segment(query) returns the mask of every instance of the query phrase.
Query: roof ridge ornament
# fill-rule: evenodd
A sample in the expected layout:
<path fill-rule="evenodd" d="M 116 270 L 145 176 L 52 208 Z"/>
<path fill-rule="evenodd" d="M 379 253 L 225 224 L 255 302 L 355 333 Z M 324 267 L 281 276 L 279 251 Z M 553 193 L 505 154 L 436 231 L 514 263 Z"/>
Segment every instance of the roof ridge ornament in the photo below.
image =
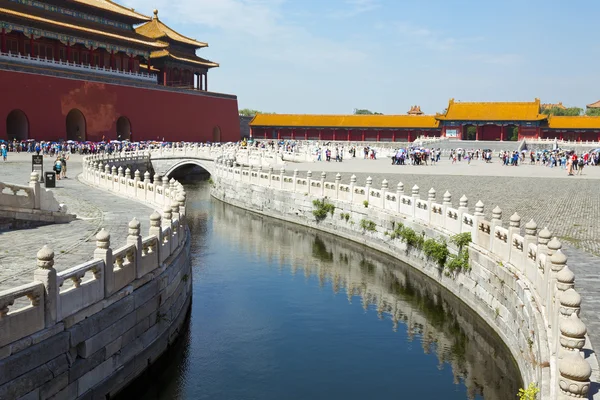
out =
<path fill-rule="evenodd" d="M 156 19 L 158 19 L 158 9 L 154 9 L 153 12 L 155 20 Z"/>

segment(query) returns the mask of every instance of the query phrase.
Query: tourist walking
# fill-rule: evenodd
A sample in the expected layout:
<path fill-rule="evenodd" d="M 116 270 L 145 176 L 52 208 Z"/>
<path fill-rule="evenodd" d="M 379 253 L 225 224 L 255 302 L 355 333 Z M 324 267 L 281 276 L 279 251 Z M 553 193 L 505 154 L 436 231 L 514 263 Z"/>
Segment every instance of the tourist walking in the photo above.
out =
<path fill-rule="evenodd" d="M 2 154 L 3 161 L 6 162 L 7 160 L 7 156 L 8 150 L 6 145 L 4 144 L 2 144 L 0 150 L 0 151 Z"/>

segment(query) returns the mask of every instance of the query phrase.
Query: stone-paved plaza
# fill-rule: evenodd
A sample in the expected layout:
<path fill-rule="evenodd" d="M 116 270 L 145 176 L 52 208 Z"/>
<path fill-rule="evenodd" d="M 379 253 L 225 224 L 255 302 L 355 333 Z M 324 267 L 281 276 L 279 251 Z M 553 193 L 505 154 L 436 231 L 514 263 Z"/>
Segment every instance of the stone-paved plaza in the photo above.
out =
<path fill-rule="evenodd" d="M 125 245 L 128 230 L 127 224 L 134 216 L 140 221 L 142 234 L 147 235 L 149 224 L 149 216 L 153 210 L 138 202 L 117 196 L 113 194 L 93 188 L 80 182 L 77 177 L 82 171 L 81 156 L 72 156 L 68 163 L 67 179 L 57 181 L 56 189 L 52 189 L 58 201 L 67 205 L 68 212 L 76 215 L 78 219 L 68 224 L 47 225 L 35 228 L 4 232 L 0 232 L 0 291 L 18 285 L 31 282 L 36 265 L 36 253 L 45 243 L 55 251 L 55 269 L 59 271 L 69 268 L 91 259 L 96 246 L 95 235 L 103 227 L 111 233 L 111 245 L 115 248 Z M 8 161 L 0 164 L 1 177 L 0 181 L 23 185 L 27 185 L 31 171 L 31 154 L 17 154 L 9 153 Z M 45 157 L 44 171 L 51 171 L 53 158 Z"/>

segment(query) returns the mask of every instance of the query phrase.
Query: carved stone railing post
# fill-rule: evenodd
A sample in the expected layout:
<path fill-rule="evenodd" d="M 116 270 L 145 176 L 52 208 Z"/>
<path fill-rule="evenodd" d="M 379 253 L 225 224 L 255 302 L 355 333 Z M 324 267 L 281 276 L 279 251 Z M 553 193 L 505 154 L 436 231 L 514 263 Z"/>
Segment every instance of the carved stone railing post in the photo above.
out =
<path fill-rule="evenodd" d="M 111 168 L 108 164 L 108 163 L 105 165 L 104 174 L 105 172 L 103 186 L 110 189 L 112 186 L 112 178 L 110 174 Z"/>
<path fill-rule="evenodd" d="M 39 173 L 34 171 L 30 175 L 29 186 L 32 190 L 33 193 L 34 209 L 39 210 L 41 207 L 41 188 L 39 180 Z"/>
<path fill-rule="evenodd" d="M 128 182 L 131 178 L 131 172 L 130 168 L 126 168 L 125 171 L 126 184 L 127 184 L 127 180 Z M 127 185 L 126 186 L 127 188 Z"/>
<path fill-rule="evenodd" d="M 558 311 L 560 308 L 560 302 L 562 301 L 559 296 L 558 290 L 556 286 L 558 273 L 565 267 L 568 258 L 559 250 L 557 250 L 550 259 L 551 263 L 550 280 L 550 288 L 547 299 L 547 308 L 549 315 L 549 321 L 551 321 L 552 330 L 556 334 L 552 337 L 557 337 L 558 331 L 557 321 L 558 319 Z"/>
<path fill-rule="evenodd" d="M 163 239 L 161 224 L 161 215 L 155 210 L 150 216 L 150 222 L 149 235 L 157 237 L 157 251 L 159 252 L 158 257 L 159 263 L 160 265 L 162 259 L 161 255 Z"/>
<path fill-rule="evenodd" d="M 183 191 L 179 193 L 178 192 L 176 199 L 179 206 L 179 219 L 181 220 L 185 219 L 186 211 L 186 193 L 187 192 Z"/>
<path fill-rule="evenodd" d="M 271 165 L 269 165 L 268 172 L 268 187 L 272 187 L 272 178 L 274 170 L 273 166 Z"/>
<path fill-rule="evenodd" d="M 590 386 L 590 378 L 592 371 L 588 362 L 586 362 L 579 351 L 571 351 L 558 361 L 559 377 L 558 376 L 560 393 L 561 395 L 560 400 L 575 398 L 587 398 Z"/>
<path fill-rule="evenodd" d="M 370 201 L 370 191 L 372 184 L 372 177 L 368 176 L 366 180 L 365 189 L 365 194 L 367 203 L 368 202 Z"/>
<path fill-rule="evenodd" d="M 307 171 L 307 191 L 309 195 L 312 194 L 313 194 L 311 190 L 312 184 L 312 171 L 308 170 L 310 171 Z"/>
<path fill-rule="evenodd" d="M 339 199 L 339 193 L 341 178 L 341 174 L 339 173 L 337 173 L 335 177 L 335 198 L 338 199 Z"/>
<path fill-rule="evenodd" d="M 501 227 L 502 225 L 502 211 L 497 205 L 492 211 L 492 218 L 490 222 L 490 232 L 491 236 L 490 245 L 490 251 L 493 252 L 495 251 L 494 246 L 494 242 L 495 228 L 499 226 Z"/>
<path fill-rule="evenodd" d="M 284 183 L 285 167 L 282 166 L 280 169 L 279 184 L 279 189 L 283 189 L 284 187 Z"/>
<path fill-rule="evenodd" d="M 321 180 L 320 181 L 321 188 L 320 186 L 320 196 L 324 196 L 325 194 L 325 185 L 326 173 L 323 171 L 320 176 Z"/>
<path fill-rule="evenodd" d="M 169 179 L 166 175 L 162 177 L 162 183 L 163 199 L 161 206 L 168 205 L 170 206 L 170 202 L 168 193 L 170 190 Z"/>
<path fill-rule="evenodd" d="M 297 188 L 298 172 L 299 172 L 298 169 L 295 169 L 293 173 L 293 192 L 297 192 Z"/>
<path fill-rule="evenodd" d="M 401 196 L 404 195 L 404 184 L 401 182 L 400 181 L 397 185 L 396 192 L 396 212 L 399 213 L 400 211 L 400 205 L 402 204 L 401 200 Z"/>
<path fill-rule="evenodd" d="M 170 205 L 165 205 L 163 209 L 163 213 L 161 225 L 162 228 L 169 228 L 169 231 L 172 227 L 172 213 Z M 167 253 L 164 254 L 165 258 L 171 255 L 173 249 L 172 244 L 172 232 L 167 236 L 163 235 L 163 240 L 168 241 L 168 246 L 163 247 Z"/>
<path fill-rule="evenodd" d="M 105 265 L 104 272 L 104 289 L 105 297 L 109 297 L 113 290 L 114 286 L 114 269 L 113 267 L 114 263 L 112 251 L 110 247 L 110 234 L 103 227 L 96 236 L 96 248 L 94 251 L 94 258 L 103 260 Z"/>
<path fill-rule="evenodd" d="M 389 187 L 389 183 L 388 182 L 386 179 L 383 179 L 381 189 L 382 209 L 386 210 L 386 199 Z"/>
<path fill-rule="evenodd" d="M 356 175 L 353 174 L 350 179 L 350 201 L 352 205 L 354 198 L 354 190 L 356 186 L 357 179 Z"/>
<path fill-rule="evenodd" d="M 142 239 L 140 229 L 140 223 L 135 217 L 128 223 L 128 228 L 127 245 L 135 245 L 135 254 L 133 262 L 134 263 L 133 267 L 135 268 L 136 277 L 140 278 L 144 275 L 144 271 L 139 267 L 140 265 L 143 248 L 142 243 Z"/>
<path fill-rule="evenodd" d="M 535 260 L 528 261 L 529 255 L 529 248 L 530 244 L 537 246 L 537 232 L 538 226 L 532 218 L 525 226 L 525 234 L 523 240 L 523 248 L 525 255 L 526 275 L 530 282 L 535 285 L 537 276 L 537 266 Z"/>
<path fill-rule="evenodd" d="M 54 253 L 52 249 L 45 245 L 37 252 L 37 268 L 34 273 L 34 280 L 41 282 L 44 286 L 44 301 L 45 327 L 48 328 L 56 324 L 57 320 L 59 302 L 58 304 L 59 288 L 57 282 L 57 273 L 54 267 Z"/>

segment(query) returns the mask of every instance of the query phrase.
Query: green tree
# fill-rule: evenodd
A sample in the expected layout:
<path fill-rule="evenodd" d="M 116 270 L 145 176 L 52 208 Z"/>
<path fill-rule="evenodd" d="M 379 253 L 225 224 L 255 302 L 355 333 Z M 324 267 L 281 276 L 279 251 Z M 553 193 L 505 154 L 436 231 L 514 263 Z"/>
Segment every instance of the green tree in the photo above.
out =
<path fill-rule="evenodd" d="M 239 111 L 239 115 L 244 116 L 248 116 L 252 117 L 256 115 L 257 114 L 276 114 L 274 113 L 262 112 L 262 111 L 245 108 L 246 109 L 240 109 Z"/>
<path fill-rule="evenodd" d="M 260 111 L 246 108 L 244 109 L 239 110 L 239 115 L 244 116 L 255 116 L 255 115 L 260 113 Z"/>
<path fill-rule="evenodd" d="M 588 108 L 586 111 L 585 115 L 590 116 L 600 116 L 600 109 L 596 108 Z"/>
<path fill-rule="evenodd" d="M 559 116 L 578 116 L 582 114 L 583 110 L 583 109 L 576 107 L 570 107 L 565 109 L 558 107 L 550 107 L 552 108 L 547 108 L 543 110 L 542 109 L 542 114 L 548 115 Z"/>
<path fill-rule="evenodd" d="M 354 111 L 354 115 L 384 115 L 381 113 L 377 112 L 373 112 L 367 109 L 356 109 L 355 107 Z"/>

